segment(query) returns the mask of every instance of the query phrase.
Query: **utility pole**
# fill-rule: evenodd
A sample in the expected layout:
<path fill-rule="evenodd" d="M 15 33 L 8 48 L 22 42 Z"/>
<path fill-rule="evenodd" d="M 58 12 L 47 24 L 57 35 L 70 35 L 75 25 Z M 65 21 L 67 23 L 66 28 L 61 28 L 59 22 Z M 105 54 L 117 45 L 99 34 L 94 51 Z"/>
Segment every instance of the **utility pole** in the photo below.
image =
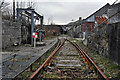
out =
<path fill-rule="evenodd" d="M 15 22 L 15 0 L 13 0 L 13 22 Z"/>

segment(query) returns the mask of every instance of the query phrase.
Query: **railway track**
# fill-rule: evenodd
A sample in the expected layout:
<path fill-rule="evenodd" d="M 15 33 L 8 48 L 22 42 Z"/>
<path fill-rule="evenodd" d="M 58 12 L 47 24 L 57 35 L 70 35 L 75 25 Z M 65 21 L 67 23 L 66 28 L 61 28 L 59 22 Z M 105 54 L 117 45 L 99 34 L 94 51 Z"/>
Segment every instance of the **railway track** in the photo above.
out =
<path fill-rule="evenodd" d="M 60 40 L 57 46 L 54 50 L 50 55 L 44 62 L 31 76 L 30 78 L 29 76 L 29 80 L 42 79 L 57 79 L 55 78 L 64 79 L 86 79 L 90 80 L 91 79 L 108 80 L 108 79 L 100 69 L 94 62 L 82 49 L 78 44 L 74 42 L 74 43 L 66 39 L 62 41 Z"/>

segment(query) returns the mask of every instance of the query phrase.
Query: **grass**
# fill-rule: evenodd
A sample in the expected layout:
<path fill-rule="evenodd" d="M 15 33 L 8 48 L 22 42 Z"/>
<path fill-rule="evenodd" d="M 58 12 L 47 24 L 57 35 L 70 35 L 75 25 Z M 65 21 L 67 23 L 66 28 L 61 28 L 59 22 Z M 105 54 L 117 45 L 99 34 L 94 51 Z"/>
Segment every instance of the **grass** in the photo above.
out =
<path fill-rule="evenodd" d="M 23 72 L 18 76 L 17 76 L 16 80 L 17 80 L 17 79 L 28 80 L 28 78 L 32 75 L 34 71 L 36 71 L 39 66 L 42 65 L 42 64 L 51 53 L 55 48 L 57 44 L 51 48 L 46 54 L 45 58 L 35 61 L 32 65 L 32 71 L 30 71 L 30 67 Z M 30 56 L 26 57 L 28 58 L 24 58 L 26 59 L 30 58 Z M 11 59 L 12 62 L 14 59 Z M 18 61 L 16 58 L 15 61 Z M 20 59 L 19 61 L 21 61 Z M 23 60 L 24 60 L 24 59 L 23 58 Z"/>
<path fill-rule="evenodd" d="M 46 73 L 48 72 L 43 72 L 42 75 L 43 78 L 59 78 L 59 76 L 54 74 Z"/>
<path fill-rule="evenodd" d="M 120 80 L 120 76 L 118 75 L 120 72 L 120 66 L 119 66 L 105 57 L 98 54 L 97 53 L 86 46 L 81 42 L 79 42 L 80 46 L 84 49 L 82 50 L 86 50 L 85 51 L 92 59 L 95 63 L 97 63 L 98 66 L 104 71 L 106 76 L 109 78 L 117 78 L 118 79 L 119 78 Z M 101 65 L 102 65 L 102 66 L 101 67 Z"/>
<path fill-rule="evenodd" d="M 52 39 L 57 37 L 53 35 L 52 35 L 48 35 L 50 36 L 44 37 L 44 40 L 47 40 Z"/>

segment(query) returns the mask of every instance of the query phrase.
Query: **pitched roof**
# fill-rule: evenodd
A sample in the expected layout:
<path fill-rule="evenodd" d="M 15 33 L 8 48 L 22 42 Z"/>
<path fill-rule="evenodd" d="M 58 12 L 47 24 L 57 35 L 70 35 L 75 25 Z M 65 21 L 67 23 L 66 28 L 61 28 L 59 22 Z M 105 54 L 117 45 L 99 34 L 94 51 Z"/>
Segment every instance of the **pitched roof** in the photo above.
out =
<path fill-rule="evenodd" d="M 108 3 L 102 7 L 98 10 L 89 16 L 85 19 L 84 18 L 84 22 L 86 20 L 98 12 L 102 9 L 108 6 L 110 6 L 110 4 Z"/>

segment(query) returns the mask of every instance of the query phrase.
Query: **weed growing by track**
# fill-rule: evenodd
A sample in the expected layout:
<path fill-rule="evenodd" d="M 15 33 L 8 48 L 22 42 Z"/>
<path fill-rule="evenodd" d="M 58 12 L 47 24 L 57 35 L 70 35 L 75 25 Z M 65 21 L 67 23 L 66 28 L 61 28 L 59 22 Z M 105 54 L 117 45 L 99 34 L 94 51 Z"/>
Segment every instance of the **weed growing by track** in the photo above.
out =
<path fill-rule="evenodd" d="M 86 46 L 80 41 L 78 41 L 79 45 L 84 49 L 82 50 L 86 50 L 85 51 L 92 59 L 99 67 L 105 74 L 108 78 L 114 79 L 118 79 L 116 80 L 120 79 L 120 66 L 119 66 L 105 57 L 100 55 L 100 54 L 97 53 Z"/>
<path fill-rule="evenodd" d="M 37 67 L 41 67 L 39 66 L 42 65 L 42 64 L 47 58 L 55 48 L 57 45 L 58 44 L 54 45 L 51 49 L 46 52 L 44 57 L 42 57 L 36 61 L 32 64 L 32 70 L 31 72 L 30 67 L 23 72 L 14 79 L 16 80 L 28 80 L 28 79 L 34 72 L 35 71 L 39 68 Z"/>

